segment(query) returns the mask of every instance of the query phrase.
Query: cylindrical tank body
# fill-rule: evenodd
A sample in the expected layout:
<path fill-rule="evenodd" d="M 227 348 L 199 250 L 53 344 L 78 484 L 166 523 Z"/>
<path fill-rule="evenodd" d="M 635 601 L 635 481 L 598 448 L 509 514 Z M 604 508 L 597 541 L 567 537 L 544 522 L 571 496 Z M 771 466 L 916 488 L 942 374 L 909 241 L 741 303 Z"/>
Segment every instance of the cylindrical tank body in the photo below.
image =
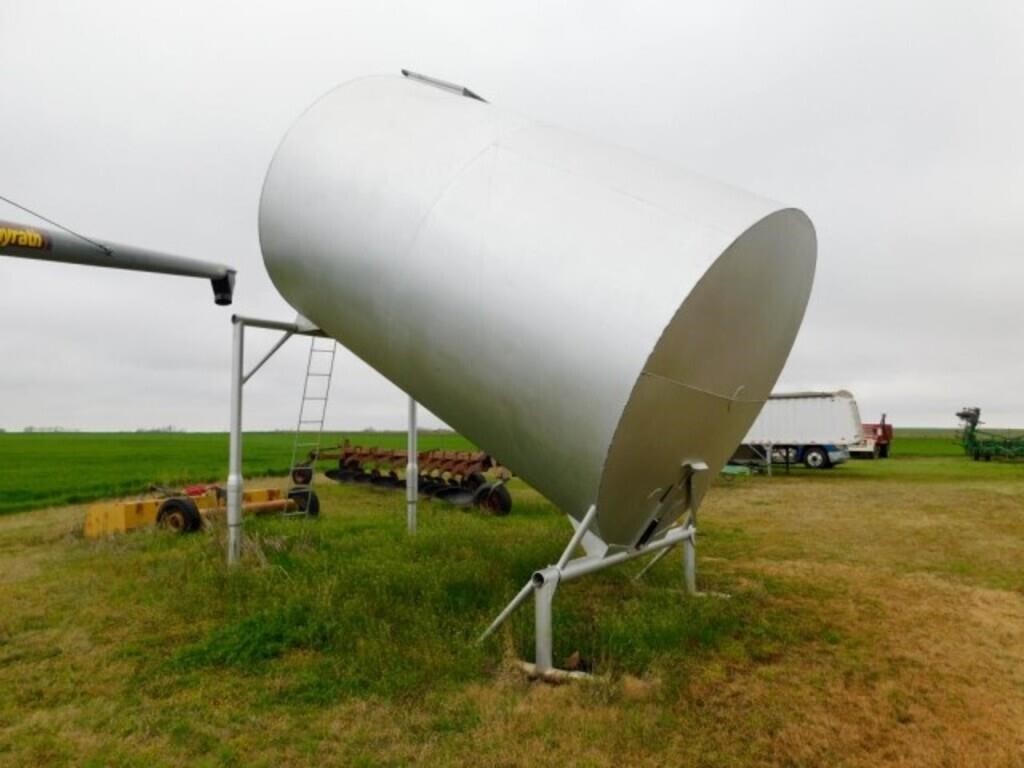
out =
<path fill-rule="evenodd" d="M 596 533 L 611 545 L 630 546 L 671 524 L 684 511 L 685 501 L 661 503 L 681 481 L 685 462 L 706 462 L 700 482 L 717 473 L 753 422 L 783 367 L 804 315 L 814 274 L 816 244 L 813 226 L 803 213 L 650 159 L 425 84 L 398 77 L 371 77 L 346 83 L 316 102 L 288 132 L 268 171 L 260 204 L 259 229 L 265 264 L 277 288 L 295 308 L 577 519 L 597 503 Z"/>

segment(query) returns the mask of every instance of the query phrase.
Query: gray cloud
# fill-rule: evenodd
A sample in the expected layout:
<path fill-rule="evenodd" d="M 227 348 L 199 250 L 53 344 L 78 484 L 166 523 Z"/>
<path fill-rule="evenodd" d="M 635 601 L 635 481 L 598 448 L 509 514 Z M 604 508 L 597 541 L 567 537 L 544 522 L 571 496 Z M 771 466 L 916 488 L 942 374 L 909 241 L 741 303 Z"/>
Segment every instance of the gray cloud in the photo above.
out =
<path fill-rule="evenodd" d="M 524 3 L 90 3 L 7 0 L 0 8 L 0 62 L 5 100 L 0 119 L 0 192 L 93 235 L 238 265 L 237 312 L 287 318 L 293 315 L 265 276 L 254 223 L 263 173 L 286 127 L 316 96 L 350 77 L 408 67 L 469 85 L 502 106 L 594 135 L 803 208 L 812 216 L 820 237 L 819 267 L 811 308 L 781 384 L 788 388 L 851 388 L 868 418 L 885 411 L 901 424 L 951 425 L 958 405 L 977 403 L 991 424 L 1024 424 L 1024 363 L 1019 306 L 1024 285 L 1024 6 L 1010 0 L 970 6 L 948 2 Z M 227 423 L 229 312 L 212 305 L 206 284 L 0 258 L 0 428 L 44 423 L 107 430 L 170 423 L 189 428 L 224 429 Z M 399 427 L 404 421 L 403 395 L 347 354 L 340 357 L 330 421 L 344 427 Z M 303 342 L 293 342 L 246 390 L 247 427 L 288 428 L 294 419 L 304 364 Z M 251 358 L 274 336 L 252 333 Z M 1 205 L 0 218 L 24 218 Z"/>

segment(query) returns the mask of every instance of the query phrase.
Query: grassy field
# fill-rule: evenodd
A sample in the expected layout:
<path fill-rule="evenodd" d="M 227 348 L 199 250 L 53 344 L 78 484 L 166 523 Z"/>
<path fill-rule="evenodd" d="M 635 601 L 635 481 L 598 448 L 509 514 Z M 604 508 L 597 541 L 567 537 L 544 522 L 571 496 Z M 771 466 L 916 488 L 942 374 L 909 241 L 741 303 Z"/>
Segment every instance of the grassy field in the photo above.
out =
<path fill-rule="evenodd" d="M 224 433 L 0 433 L 0 514 L 48 506 L 79 503 L 142 492 L 154 483 L 173 487 L 188 482 L 225 482 L 228 441 Z M 287 473 L 292 451 L 292 434 L 285 432 L 245 434 L 243 471 L 247 477 L 281 476 Z M 895 456 L 960 456 L 964 453 L 955 439 L 955 430 L 911 429 L 898 431 L 893 451 Z M 332 433 L 324 435 L 324 445 L 338 444 L 346 438 L 364 444 L 405 448 L 405 433 Z M 427 432 L 419 435 L 421 449 L 467 450 L 472 446 L 456 434 Z"/>
<path fill-rule="evenodd" d="M 224 482 L 227 474 L 228 439 L 227 434 L 175 433 L 0 433 L 0 513 L 64 504 L 71 504 L 143 492 L 153 483 L 172 486 L 190 482 Z M 244 436 L 243 473 L 250 477 L 287 474 L 291 458 L 293 434 L 286 432 L 248 433 Z M 360 433 L 356 435 L 324 433 L 324 446 L 337 444 L 349 436 L 364 444 L 405 448 L 405 433 Z M 455 434 L 425 432 L 419 438 L 422 449 L 439 448 L 462 450 L 469 446 L 464 439 Z"/>
<path fill-rule="evenodd" d="M 532 658 L 532 611 L 528 605 L 493 639 L 479 646 L 473 640 L 536 567 L 556 559 L 569 527 L 544 499 L 517 481 L 513 515 L 497 519 L 424 502 L 417 536 L 405 535 L 402 494 L 361 486 L 323 485 L 321 519 L 251 519 L 241 567 L 230 573 L 223 564 L 224 529 L 183 537 L 152 531 L 91 542 L 80 537 L 83 508 L 69 506 L 5 515 L 0 525 L 0 765 L 340 765 L 537 765 L 1022 766 L 1024 758 L 1024 464 L 974 463 L 928 436 L 905 439 L 889 461 L 851 463 L 834 470 L 718 480 L 701 511 L 699 586 L 731 597 L 688 598 L 681 588 L 678 555 L 664 559 L 640 584 L 632 581 L 638 562 L 561 587 L 555 606 L 555 656 L 560 661 L 579 650 L 600 675 L 592 682 L 555 687 L 527 682 L 513 666 L 515 657 Z M 279 468 L 271 440 L 287 438 L 270 436 L 261 472 Z M 68 453 L 61 469 L 73 476 L 77 459 Z M 193 451 L 179 466 L 191 478 Z M 211 449 L 213 477 L 224 458 Z"/>

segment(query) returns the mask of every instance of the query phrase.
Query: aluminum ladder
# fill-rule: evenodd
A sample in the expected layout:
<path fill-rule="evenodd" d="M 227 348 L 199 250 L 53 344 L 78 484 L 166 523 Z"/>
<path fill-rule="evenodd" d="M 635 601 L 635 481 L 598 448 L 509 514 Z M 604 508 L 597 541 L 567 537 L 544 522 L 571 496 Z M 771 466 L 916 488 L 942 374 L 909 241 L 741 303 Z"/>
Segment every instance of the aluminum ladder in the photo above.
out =
<path fill-rule="evenodd" d="M 335 339 L 313 336 L 311 338 L 305 378 L 295 434 L 289 476 L 293 485 L 289 492 L 289 497 L 297 502 L 299 510 L 290 514 L 315 516 L 319 513 L 318 503 L 313 493 L 316 463 L 320 449 L 337 347 Z"/>

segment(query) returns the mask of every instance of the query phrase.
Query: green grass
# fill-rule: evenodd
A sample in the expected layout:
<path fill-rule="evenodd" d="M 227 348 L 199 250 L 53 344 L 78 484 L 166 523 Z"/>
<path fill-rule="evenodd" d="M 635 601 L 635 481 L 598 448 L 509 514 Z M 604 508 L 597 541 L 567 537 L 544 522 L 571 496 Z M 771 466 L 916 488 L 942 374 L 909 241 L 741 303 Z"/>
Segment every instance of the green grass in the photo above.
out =
<path fill-rule="evenodd" d="M 228 435 L 220 433 L 76 433 L 48 434 L 0 433 L 0 514 L 48 506 L 89 502 L 94 500 L 141 493 L 153 483 L 172 486 L 192 482 L 225 482 Z M 291 456 L 293 434 L 286 432 L 245 434 L 243 472 L 249 477 L 286 475 Z M 892 447 L 894 457 L 965 457 L 953 430 L 900 429 Z M 347 438 L 360 444 L 399 448 L 405 445 L 405 433 L 326 433 L 324 445 L 336 444 Z M 421 433 L 420 449 L 469 450 L 472 446 L 460 436 L 448 433 Z M 951 465 L 941 465 L 932 469 L 919 464 L 921 472 L 947 472 Z M 885 476 L 886 461 L 875 464 Z"/>
<path fill-rule="evenodd" d="M 232 570 L 224 564 L 225 532 L 220 525 L 188 537 L 150 530 L 93 541 L 81 537 L 81 506 L 4 515 L 0 524 L 0 765 L 341 765 L 785 765 L 1014 765 L 1018 760 L 1024 653 L 1024 464 L 974 462 L 960 454 L 947 455 L 926 436 L 908 438 L 888 461 L 852 461 L 834 470 L 717 479 L 701 512 L 699 585 L 724 597 L 689 598 L 682 589 L 678 554 L 668 557 L 637 583 L 638 561 L 561 586 L 554 603 L 554 648 L 558 664 L 577 650 L 602 677 L 592 684 L 557 688 L 532 685 L 512 670 L 511 658 L 533 658 L 532 608 L 527 603 L 494 638 L 477 645 L 476 637 L 537 567 L 555 561 L 570 532 L 563 516 L 521 480 L 512 481 L 513 513 L 501 519 L 423 501 L 417 536 L 406 534 L 402 493 L 364 486 L 321 483 L 321 519 L 248 518 L 242 565 Z M 131 435 L 7 435 L 0 446 L 29 445 L 41 464 L 60 445 L 69 472 L 76 461 L 71 445 L 93 449 L 96 472 L 110 479 L 130 470 L 134 456 L 148 456 L 148 471 L 185 481 L 217 476 L 226 451 L 221 435 Z M 247 436 L 251 472 L 282 470 L 290 454 L 290 435 Z M 420 442 L 454 449 L 456 437 L 424 437 Z M 400 446 L 403 435 L 358 436 Z M 66 493 L 69 486 L 40 483 L 39 493 Z"/>
<path fill-rule="evenodd" d="M 180 433 L 155 434 L 151 433 L 0 433 L 0 514 L 46 506 L 77 503 L 143 492 L 153 483 L 174 486 L 189 482 L 225 482 L 227 467 L 228 439 L 226 434 Z M 291 458 L 293 435 L 286 432 L 245 434 L 243 448 L 243 473 L 251 477 L 287 474 Z M 337 444 L 347 437 L 364 444 L 399 448 L 405 445 L 404 433 L 330 433 L 324 435 L 324 445 Z M 442 433 L 421 433 L 420 449 L 443 448 L 457 450 L 469 449 L 469 444 L 458 435 Z"/>
<path fill-rule="evenodd" d="M 160 764 L 168 749 L 178 763 L 230 763 L 237 758 L 218 732 L 232 720 L 204 698 L 245 695 L 243 717 L 302 724 L 327 709 L 362 703 L 418 713 L 412 725 L 433 739 L 455 741 L 480 727 L 481 716 L 465 689 L 503 676 L 509 646 L 517 656 L 532 656 L 532 612 L 525 607 L 490 641 L 477 645 L 476 637 L 536 566 L 555 560 L 568 530 L 563 518 L 532 490 L 514 480 L 515 511 L 508 518 L 493 518 L 431 502 L 422 503 L 419 534 L 406 535 L 402 494 L 359 486 L 323 485 L 324 516 L 319 520 L 249 519 L 243 566 L 231 572 L 223 565 L 223 532 L 182 537 L 149 530 L 98 541 L 80 539 L 77 520 L 70 535 L 0 529 L 0 556 L 37 546 L 40 534 L 60 556 L 9 587 L 3 599 L 19 607 L 0 620 L 0 702 L 0 765 L 7 749 L 20 760 L 128 765 L 151 759 Z M 620 568 L 562 588 L 554 628 L 560 660 L 577 648 L 607 676 L 667 674 L 660 696 L 679 698 L 694 664 L 716 658 L 736 665 L 774 659 L 785 648 L 818 642 L 823 631 L 810 611 L 781 609 L 768 593 L 737 594 L 732 600 L 686 600 L 674 569 L 657 570 L 643 583 L 633 584 L 630 570 Z M 61 731 L 101 733 L 91 751 L 79 752 L 73 738 L 33 726 L 47 713 L 65 713 Z M 125 705 L 115 724 L 93 698 L 101 692 L 105 700 Z M 393 764 L 370 753 L 366 764 Z M 34 595 L 47 595 L 36 607 Z"/>

